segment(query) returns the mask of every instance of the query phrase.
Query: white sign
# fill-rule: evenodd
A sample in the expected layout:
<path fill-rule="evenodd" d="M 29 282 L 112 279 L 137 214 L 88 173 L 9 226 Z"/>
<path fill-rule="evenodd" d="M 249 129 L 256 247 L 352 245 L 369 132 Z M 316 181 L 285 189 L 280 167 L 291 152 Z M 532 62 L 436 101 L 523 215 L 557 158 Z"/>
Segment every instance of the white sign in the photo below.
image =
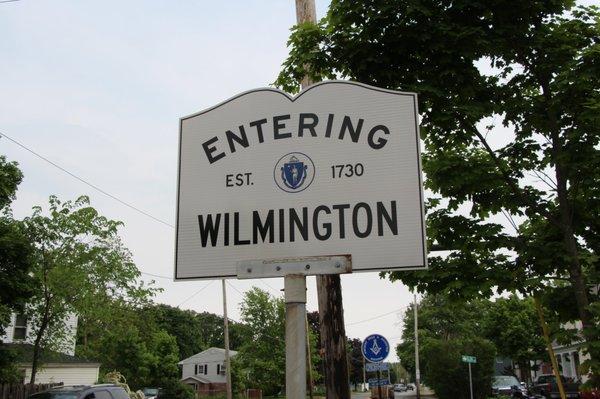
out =
<path fill-rule="evenodd" d="M 257 89 L 240 94 L 212 108 L 181 119 L 175 266 L 175 280 L 236 277 L 236 263 L 242 261 L 351 254 L 353 271 L 405 270 L 426 268 L 425 234 L 417 116 L 416 94 L 386 90 L 352 82 L 331 81 L 314 85 L 294 97 L 272 88 Z"/>

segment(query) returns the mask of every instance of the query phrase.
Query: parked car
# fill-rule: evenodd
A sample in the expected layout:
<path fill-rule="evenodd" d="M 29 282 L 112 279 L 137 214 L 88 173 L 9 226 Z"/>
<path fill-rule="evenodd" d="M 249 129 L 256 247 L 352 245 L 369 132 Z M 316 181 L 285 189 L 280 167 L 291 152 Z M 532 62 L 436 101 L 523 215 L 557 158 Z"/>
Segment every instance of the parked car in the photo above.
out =
<path fill-rule="evenodd" d="M 397 392 L 403 392 L 407 391 L 407 388 L 405 384 L 399 383 L 394 385 L 394 391 Z"/>
<path fill-rule="evenodd" d="M 530 390 L 530 392 L 533 398 L 540 398 L 549 399 L 560 398 L 559 388 L 556 382 L 556 377 L 552 374 L 544 374 L 537 377 L 533 385 Z M 566 377 L 560 376 L 565 391 L 566 397 L 570 399 L 579 398 L 579 383 L 569 381 Z"/>
<path fill-rule="evenodd" d="M 508 396 L 512 398 L 528 398 L 529 396 L 526 388 L 519 381 L 515 376 L 499 375 L 492 377 L 492 396 L 503 395 Z"/>
<path fill-rule="evenodd" d="M 145 399 L 156 399 L 160 396 L 161 390 L 161 388 L 145 387 L 142 390 L 142 391 L 145 397 Z"/>
<path fill-rule="evenodd" d="M 58 386 L 45 391 L 33 394 L 28 397 L 28 399 L 129 399 L 129 396 L 123 387 L 113 384 L 100 384 L 98 385 L 84 385 Z"/>
<path fill-rule="evenodd" d="M 412 383 L 410 383 L 406 385 L 407 390 L 408 390 L 412 391 L 416 389 L 415 385 Z"/>

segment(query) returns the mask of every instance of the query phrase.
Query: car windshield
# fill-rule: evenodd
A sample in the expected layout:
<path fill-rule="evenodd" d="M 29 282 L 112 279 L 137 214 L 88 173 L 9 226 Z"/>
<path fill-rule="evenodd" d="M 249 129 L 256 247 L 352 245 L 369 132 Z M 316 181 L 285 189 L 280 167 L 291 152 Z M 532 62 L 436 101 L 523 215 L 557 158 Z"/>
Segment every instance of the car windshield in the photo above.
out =
<path fill-rule="evenodd" d="M 494 388 L 495 387 L 503 387 L 510 386 L 519 385 L 519 382 L 516 377 L 512 376 L 495 376 L 492 384 Z"/>
<path fill-rule="evenodd" d="M 143 391 L 144 395 L 147 396 L 154 396 L 158 395 L 158 389 L 156 388 L 144 388 Z"/>

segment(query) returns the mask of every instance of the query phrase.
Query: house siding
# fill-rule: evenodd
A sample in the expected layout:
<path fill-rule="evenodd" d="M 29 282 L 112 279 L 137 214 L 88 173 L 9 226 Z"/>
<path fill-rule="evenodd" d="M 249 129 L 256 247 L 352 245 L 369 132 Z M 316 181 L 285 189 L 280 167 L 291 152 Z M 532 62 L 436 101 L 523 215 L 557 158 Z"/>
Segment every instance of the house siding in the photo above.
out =
<path fill-rule="evenodd" d="M 94 384 L 98 382 L 99 372 L 99 365 L 75 365 L 46 365 L 36 373 L 36 383 L 62 383 L 65 385 L 83 385 Z M 20 368 L 25 370 L 25 382 L 30 382 L 32 367 L 28 365 Z"/>
<path fill-rule="evenodd" d="M 198 377 L 202 379 L 210 381 L 212 383 L 226 383 L 226 376 L 216 372 L 224 366 L 225 362 L 225 352 L 223 349 L 215 348 L 210 348 L 205 351 L 183 360 L 178 364 L 182 366 L 182 381 L 190 377 Z M 203 372 L 195 373 L 196 365 L 207 366 L 207 371 L 205 375 Z M 230 356 L 235 356 L 237 352 L 233 351 L 230 351 Z"/>
<path fill-rule="evenodd" d="M 68 314 L 64 320 L 67 330 L 67 339 L 56 350 L 59 352 L 73 356 L 75 352 L 75 340 L 78 322 L 78 317 L 74 314 Z M 27 324 L 26 338 L 23 340 L 14 340 L 14 332 L 16 319 L 16 315 L 14 312 L 11 316 L 10 323 L 6 328 L 4 336 L 0 336 L 0 341 L 7 343 L 28 343 L 33 344 L 35 339 L 33 335 L 34 326 L 30 323 Z"/>

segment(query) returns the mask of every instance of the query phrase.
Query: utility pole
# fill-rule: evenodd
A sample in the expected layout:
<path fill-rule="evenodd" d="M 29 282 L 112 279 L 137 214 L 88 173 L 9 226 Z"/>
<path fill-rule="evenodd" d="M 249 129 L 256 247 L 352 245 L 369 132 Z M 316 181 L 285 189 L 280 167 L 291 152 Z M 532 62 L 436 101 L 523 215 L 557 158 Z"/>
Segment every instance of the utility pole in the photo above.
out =
<path fill-rule="evenodd" d="M 419 351 L 418 328 L 418 324 L 417 297 L 415 292 L 414 297 L 414 306 L 413 304 L 414 312 L 414 331 L 415 353 L 415 379 L 416 393 L 417 399 L 421 399 L 420 390 L 420 378 L 419 355 Z"/>
<path fill-rule="evenodd" d="M 316 275 L 318 298 L 320 327 L 322 348 L 326 349 L 324 358 L 325 368 L 325 373 L 326 399 L 350 399 L 350 392 L 346 345 L 346 339 L 343 312 L 341 285 L 341 280 L 339 275 Z"/>
<path fill-rule="evenodd" d="M 325 375 L 326 399 L 350 399 L 350 392 L 346 345 L 346 336 L 344 323 L 340 275 L 316 275 L 318 297 L 321 340 L 322 347 L 325 352 Z M 297 21 L 298 24 L 308 22 L 316 24 L 316 9 L 314 0 L 295 0 Z M 307 74 L 301 82 L 302 89 L 305 89 L 314 83 Z"/>
<path fill-rule="evenodd" d="M 542 308 L 541 303 L 537 295 L 534 295 L 534 302 L 538 315 L 542 329 L 544 338 L 546 342 L 548 351 L 552 366 L 553 371 L 559 391 L 561 399 L 566 399 L 566 395 L 563 384 L 562 380 L 560 376 L 558 365 L 555 354 L 549 334 L 548 327 L 546 323 Z"/>
<path fill-rule="evenodd" d="M 225 279 L 222 279 L 223 304 L 224 334 L 225 356 L 226 378 L 226 391 L 227 399 L 232 399 L 231 374 L 231 366 L 229 348 L 229 338 L 228 317 L 227 312 L 226 289 L 226 283 Z"/>
<path fill-rule="evenodd" d="M 473 399 L 473 392 L 472 375 L 472 369 L 471 367 L 472 365 L 469 361 L 468 365 L 469 373 L 470 392 L 470 399 Z"/>
<path fill-rule="evenodd" d="M 307 360 L 308 378 L 308 383 L 309 395 L 310 399 L 313 399 L 314 384 L 313 380 L 312 367 L 312 360 L 311 358 L 312 354 L 310 342 L 310 336 L 308 318 L 307 314 L 305 311 L 306 331 Z"/>

